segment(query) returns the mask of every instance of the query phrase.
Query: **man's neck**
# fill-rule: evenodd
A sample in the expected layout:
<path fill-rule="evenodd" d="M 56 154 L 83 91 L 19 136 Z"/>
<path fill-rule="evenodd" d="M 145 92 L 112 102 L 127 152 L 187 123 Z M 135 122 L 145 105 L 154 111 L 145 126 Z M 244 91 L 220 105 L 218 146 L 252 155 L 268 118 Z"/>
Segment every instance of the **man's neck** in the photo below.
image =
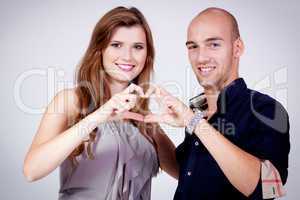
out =
<path fill-rule="evenodd" d="M 207 110 L 207 114 L 208 120 L 217 110 L 217 102 L 220 91 L 219 90 L 211 89 L 205 89 L 204 91 L 206 99 L 207 99 L 208 108 Z"/>
<path fill-rule="evenodd" d="M 217 101 L 221 90 L 226 87 L 231 83 L 238 78 L 238 74 L 236 74 L 236 75 L 226 81 L 221 85 L 219 87 L 215 85 L 215 86 L 206 87 L 204 88 L 204 92 L 206 97 L 208 106 L 207 113 L 208 118 L 210 118 L 217 110 Z"/>

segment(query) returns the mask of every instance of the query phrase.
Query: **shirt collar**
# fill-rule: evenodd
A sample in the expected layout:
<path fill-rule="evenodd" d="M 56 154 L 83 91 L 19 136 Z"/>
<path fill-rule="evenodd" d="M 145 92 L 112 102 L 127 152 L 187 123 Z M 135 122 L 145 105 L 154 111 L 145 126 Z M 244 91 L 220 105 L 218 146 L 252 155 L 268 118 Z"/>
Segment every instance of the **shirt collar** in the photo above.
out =
<path fill-rule="evenodd" d="M 243 78 L 240 78 L 236 79 L 228 85 L 221 90 L 217 100 L 217 106 L 218 112 L 223 114 L 226 113 L 226 109 L 228 105 L 230 105 L 235 101 L 238 96 L 243 96 L 243 94 L 245 94 L 247 87 L 247 86 Z"/>
<path fill-rule="evenodd" d="M 236 79 L 227 86 L 220 91 L 217 101 L 217 109 L 219 113 L 225 113 L 226 111 L 226 107 L 236 101 L 236 97 L 237 97 L 244 94 L 247 88 L 247 86 L 243 78 L 239 78 L 237 79 Z M 194 97 L 189 100 L 190 108 L 196 108 L 200 110 L 206 110 L 207 106 L 207 102 L 205 98 L 205 95 L 206 94 L 202 93 Z"/>

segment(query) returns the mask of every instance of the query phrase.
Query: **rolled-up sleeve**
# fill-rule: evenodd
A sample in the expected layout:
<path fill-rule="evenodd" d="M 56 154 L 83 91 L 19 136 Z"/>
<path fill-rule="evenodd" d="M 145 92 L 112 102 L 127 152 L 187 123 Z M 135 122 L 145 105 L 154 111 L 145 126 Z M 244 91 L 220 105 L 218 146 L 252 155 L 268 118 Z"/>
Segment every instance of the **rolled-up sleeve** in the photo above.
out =
<path fill-rule="evenodd" d="M 289 130 L 289 120 L 288 115 L 286 111 L 281 104 L 276 101 L 272 101 L 267 103 L 258 105 L 253 111 L 253 113 L 257 120 L 257 124 L 255 132 L 250 134 L 252 134 L 249 142 L 250 148 L 250 152 L 257 157 L 262 161 L 267 160 L 271 162 L 277 170 L 279 172 L 282 183 L 285 184 L 287 180 L 288 172 L 288 157 L 290 149 Z M 262 199 L 262 180 L 261 178 L 256 188 L 250 197 L 250 199 Z"/>

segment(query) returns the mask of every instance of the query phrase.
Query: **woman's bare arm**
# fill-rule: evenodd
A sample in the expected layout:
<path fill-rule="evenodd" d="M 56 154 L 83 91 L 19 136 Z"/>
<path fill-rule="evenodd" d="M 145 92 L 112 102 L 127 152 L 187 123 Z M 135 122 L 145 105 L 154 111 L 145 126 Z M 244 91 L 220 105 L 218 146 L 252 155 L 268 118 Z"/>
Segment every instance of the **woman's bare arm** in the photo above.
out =
<path fill-rule="evenodd" d="M 78 100 L 75 93 L 75 89 L 68 89 L 59 92 L 48 106 L 43 116 L 36 134 L 24 161 L 23 172 L 27 180 L 31 182 L 39 179 L 47 175 L 59 166 L 83 140 L 100 122 L 105 120 L 105 115 L 99 115 L 99 111 L 92 113 L 71 127 L 68 126 L 68 122 L 73 120 L 79 112 L 76 105 Z"/>
<path fill-rule="evenodd" d="M 176 148 L 172 141 L 169 138 L 160 127 L 159 127 L 154 130 L 158 130 L 153 133 L 153 137 L 157 145 L 157 151 L 160 164 L 160 167 L 171 176 L 175 178 L 176 179 L 178 179 L 179 173 L 179 167 L 176 158 L 175 150 Z"/>

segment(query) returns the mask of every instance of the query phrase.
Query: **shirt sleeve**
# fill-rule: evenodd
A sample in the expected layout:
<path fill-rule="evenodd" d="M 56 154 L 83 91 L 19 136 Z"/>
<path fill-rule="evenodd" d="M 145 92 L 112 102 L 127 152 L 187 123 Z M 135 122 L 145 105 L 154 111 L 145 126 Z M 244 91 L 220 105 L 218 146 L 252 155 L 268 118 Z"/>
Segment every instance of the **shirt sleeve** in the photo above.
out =
<path fill-rule="evenodd" d="M 288 155 L 290 150 L 289 133 L 289 122 L 288 115 L 284 108 L 278 102 L 274 100 L 266 102 L 268 103 L 258 104 L 252 111 L 255 116 L 257 120 L 256 130 L 252 134 L 251 138 L 249 142 L 249 148 L 251 153 L 263 161 L 269 161 L 279 173 L 281 179 L 283 184 L 285 184 L 287 180 L 288 172 Z M 255 190 L 251 196 L 252 197 L 258 196 L 263 197 L 263 192 L 262 190 L 263 186 L 262 179 L 263 177 L 261 175 L 260 181 Z M 249 199 L 255 199 L 254 197 Z"/>
<path fill-rule="evenodd" d="M 182 162 L 184 157 L 184 142 L 180 144 L 176 149 L 176 159 L 178 164 L 181 165 Z"/>

